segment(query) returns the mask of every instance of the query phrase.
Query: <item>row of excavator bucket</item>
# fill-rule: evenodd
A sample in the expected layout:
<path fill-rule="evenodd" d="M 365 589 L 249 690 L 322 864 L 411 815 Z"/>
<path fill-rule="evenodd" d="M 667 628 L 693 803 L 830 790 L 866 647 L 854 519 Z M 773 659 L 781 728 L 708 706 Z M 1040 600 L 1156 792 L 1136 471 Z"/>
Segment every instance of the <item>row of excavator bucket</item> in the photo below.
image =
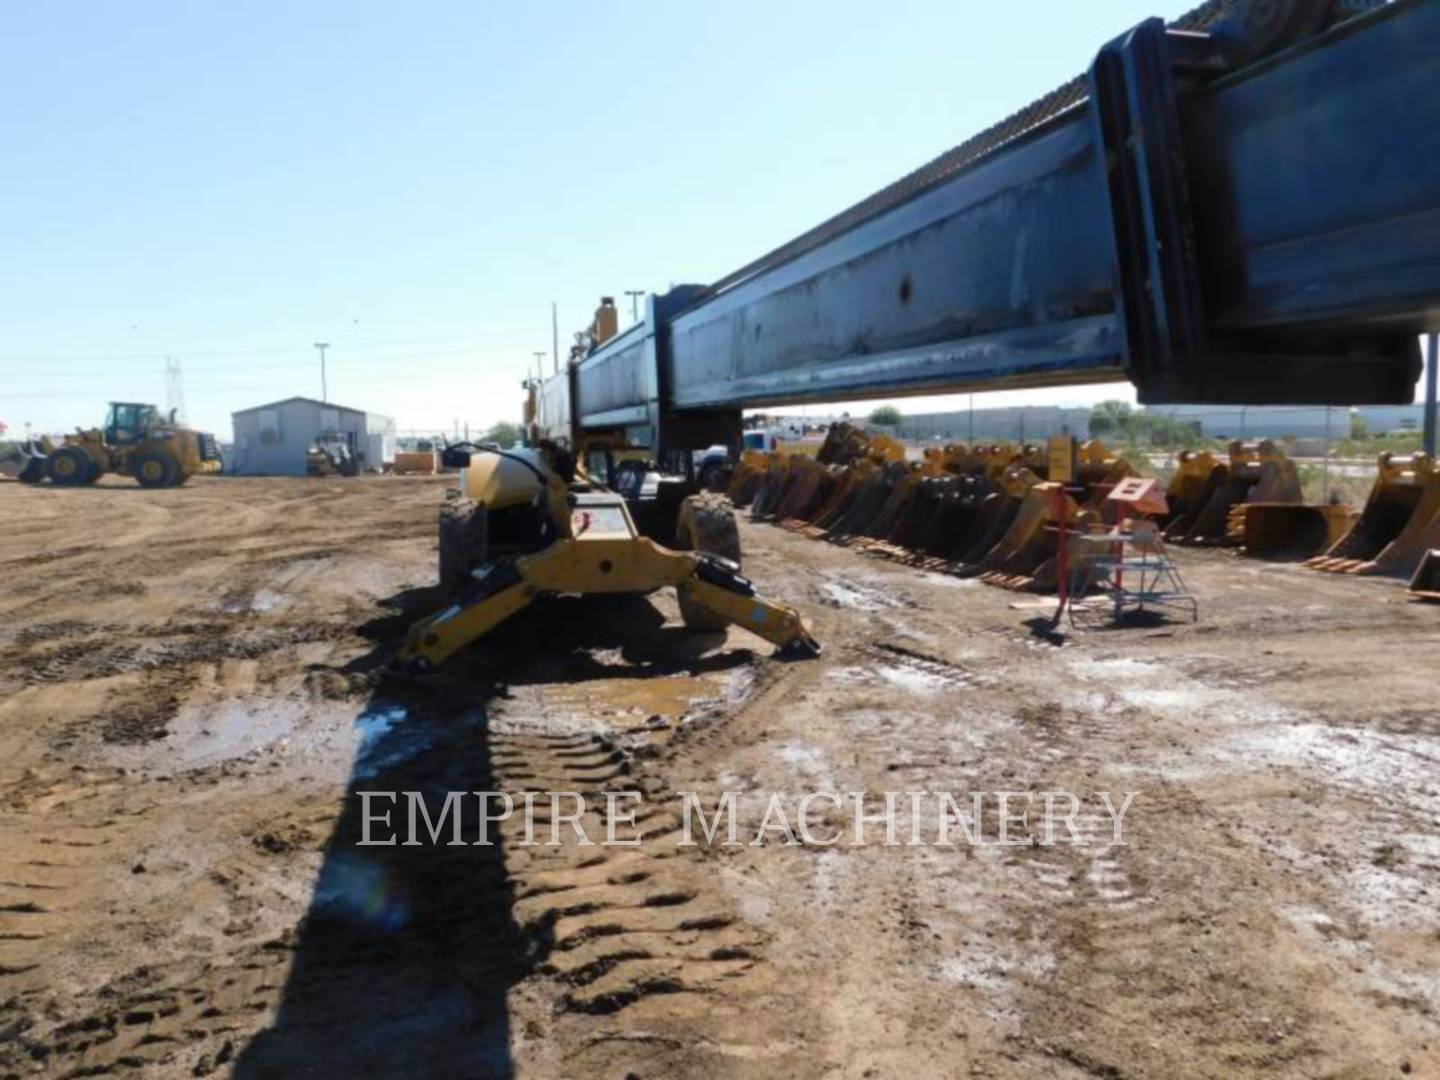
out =
<path fill-rule="evenodd" d="M 1080 445 L 1075 476 L 1064 486 L 1048 481 L 1048 455 L 1038 446 L 953 444 L 925 449 L 920 461 L 910 461 L 899 441 L 843 423 L 833 425 L 817 455 L 747 452 L 733 476 L 728 495 L 737 506 L 749 506 L 753 517 L 919 567 L 948 572 L 1013 589 L 1054 590 L 1060 516 L 1071 531 L 1085 531 L 1101 521 L 1104 499 L 1134 469 L 1096 440 Z M 1224 456 L 1205 450 L 1182 452 L 1166 493 L 1165 540 L 1185 544 L 1228 545 L 1260 558 L 1305 560 L 1306 567 L 1337 573 L 1394 575 L 1411 579 L 1410 594 L 1440 601 L 1440 468 L 1430 456 L 1381 454 L 1375 487 L 1361 512 L 1339 504 L 1305 505 L 1297 468 L 1274 441 L 1232 442 Z"/>
<path fill-rule="evenodd" d="M 1231 441 L 1226 459 L 1206 450 L 1181 452 L 1166 495 L 1170 511 L 1163 538 L 1173 543 L 1215 545 L 1238 544 L 1246 542 L 1243 530 L 1249 515 L 1239 508 L 1257 505 L 1276 506 L 1300 506 L 1303 500 L 1298 472 L 1294 464 L 1273 441 L 1266 439 L 1254 444 Z"/>
<path fill-rule="evenodd" d="M 1309 568 L 1330 572 L 1366 575 L 1417 576 L 1431 549 L 1440 547 L 1440 469 L 1429 455 L 1420 452 L 1405 458 L 1387 453 L 1379 455 L 1377 480 L 1361 512 L 1346 533 L 1323 554 L 1304 563 Z"/>
<path fill-rule="evenodd" d="M 833 426 L 817 457 L 770 455 L 737 468 L 728 493 L 737 506 L 749 505 L 754 519 L 777 521 L 792 529 L 919 567 L 953 573 L 1013 589 L 1053 590 L 1057 584 L 1058 522 L 1063 512 L 1067 528 L 1078 530 L 1100 520 L 1101 503 L 1114 485 L 1134 470 L 1096 440 L 1079 446 L 1077 471 L 1066 494 L 1059 484 L 1047 482 L 1048 457 L 1040 447 L 946 445 L 926 449 L 920 461 L 907 461 L 903 445 L 883 435 L 871 436 L 843 422 Z"/>

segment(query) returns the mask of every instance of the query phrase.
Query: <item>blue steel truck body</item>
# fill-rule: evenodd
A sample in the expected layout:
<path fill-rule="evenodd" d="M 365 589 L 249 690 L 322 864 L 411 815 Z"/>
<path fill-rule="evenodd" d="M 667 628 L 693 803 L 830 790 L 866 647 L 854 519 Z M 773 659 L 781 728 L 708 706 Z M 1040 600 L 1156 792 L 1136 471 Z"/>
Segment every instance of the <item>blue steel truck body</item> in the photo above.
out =
<path fill-rule="evenodd" d="M 539 435 L 579 443 L 596 434 L 653 451 L 655 459 L 721 442 L 738 446 L 741 410 L 802 403 L 1129 379 L 1142 402 L 1375 404 L 1410 402 L 1420 367 L 1417 334 L 1435 327 L 1440 309 L 1440 0 L 1399 0 L 1342 20 L 1258 60 L 1235 19 L 1181 30 L 1151 19 L 1102 48 L 1088 76 L 761 260 L 710 286 L 685 286 L 648 298 L 644 320 L 571 364 L 539 398 L 568 401 L 567 416 L 540 408 Z M 1319 8 L 1299 1 L 1302 22 Z"/>

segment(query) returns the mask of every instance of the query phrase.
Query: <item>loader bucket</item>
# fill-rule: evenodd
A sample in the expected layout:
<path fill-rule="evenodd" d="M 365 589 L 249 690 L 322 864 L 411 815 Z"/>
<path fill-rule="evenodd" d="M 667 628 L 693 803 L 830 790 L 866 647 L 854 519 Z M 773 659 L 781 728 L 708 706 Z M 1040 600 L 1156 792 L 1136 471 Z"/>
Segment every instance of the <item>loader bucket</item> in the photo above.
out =
<path fill-rule="evenodd" d="M 1409 584 L 1408 593 L 1412 598 L 1434 602 L 1440 602 L 1440 549 L 1430 548 L 1423 556 Z"/>
<path fill-rule="evenodd" d="M 22 482 L 32 484 L 39 483 L 46 477 L 46 461 L 48 453 L 55 446 L 47 439 L 32 439 L 10 444 L 7 450 L 0 454 L 0 474 L 10 476 Z"/>
<path fill-rule="evenodd" d="M 0 474 L 12 478 L 17 478 L 28 463 L 29 459 L 18 444 L 8 443 L 0 443 Z"/>
<path fill-rule="evenodd" d="M 1411 577 L 1430 548 L 1440 546 L 1440 471 L 1430 456 L 1419 452 L 1404 460 L 1387 453 L 1380 455 L 1377 481 L 1360 515 L 1349 532 L 1321 557 L 1309 560 L 1305 566 L 1329 572 Z"/>
<path fill-rule="evenodd" d="M 1355 511 L 1343 505 L 1299 505 L 1272 503 L 1252 503 L 1239 505 L 1232 511 L 1231 542 L 1242 548 L 1244 554 L 1251 557 L 1276 560 L 1303 560 L 1327 550 L 1348 530 L 1355 517 Z"/>

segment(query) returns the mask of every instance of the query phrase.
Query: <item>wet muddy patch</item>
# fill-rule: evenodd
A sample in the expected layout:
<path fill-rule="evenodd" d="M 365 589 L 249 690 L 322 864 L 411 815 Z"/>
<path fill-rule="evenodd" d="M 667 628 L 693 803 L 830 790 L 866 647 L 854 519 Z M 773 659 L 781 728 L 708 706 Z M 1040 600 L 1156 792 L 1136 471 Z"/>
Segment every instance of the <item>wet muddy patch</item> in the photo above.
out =
<path fill-rule="evenodd" d="M 863 662 L 840 668 L 832 676 L 838 683 L 867 685 L 879 690 L 887 689 L 921 697 L 932 696 L 946 692 L 982 686 L 988 681 L 969 668 L 939 657 L 891 644 L 873 644 L 862 647 Z"/>
<path fill-rule="evenodd" d="M 822 603 L 831 607 L 869 613 L 875 613 L 911 607 L 914 603 L 881 580 L 873 582 L 851 577 L 846 578 L 830 577 L 816 584 L 816 590 Z"/>

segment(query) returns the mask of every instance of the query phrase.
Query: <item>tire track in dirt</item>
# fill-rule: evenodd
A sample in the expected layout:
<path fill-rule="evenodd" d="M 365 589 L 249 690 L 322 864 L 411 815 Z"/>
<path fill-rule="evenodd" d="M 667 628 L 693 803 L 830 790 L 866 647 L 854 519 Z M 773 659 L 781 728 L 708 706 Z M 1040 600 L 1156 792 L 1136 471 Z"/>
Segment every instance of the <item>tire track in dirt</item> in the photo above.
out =
<path fill-rule="evenodd" d="M 607 1015 L 623 1011 L 655 995 L 713 995 L 759 962 L 760 939 L 742 927 L 696 856 L 680 846 L 682 821 L 677 799 L 652 775 L 635 772 L 631 756 L 602 734 L 536 734 L 500 729 L 491 735 L 497 780 L 519 803 L 529 791 L 538 798 L 534 820 L 537 840 L 562 824 L 554 820 L 547 792 L 575 792 L 586 799 L 587 809 L 579 821 L 591 843 L 583 844 L 571 833 L 562 846 L 526 846 L 523 830 L 506 823 L 507 868 L 514 887 L 514 918 L 523 932 L 547 947 L 539 971 L 555 983 L 556 1008 L 564 1012 Z M 618 813 L 634 812 L 634 830 L 618 824 L 617 839 L 638 839 L 636 846 L 606 846 L 595 841 L 606 836 L 603 808 L 606 793 L 640 792 L 641 802 L 617 801 Z"/>

